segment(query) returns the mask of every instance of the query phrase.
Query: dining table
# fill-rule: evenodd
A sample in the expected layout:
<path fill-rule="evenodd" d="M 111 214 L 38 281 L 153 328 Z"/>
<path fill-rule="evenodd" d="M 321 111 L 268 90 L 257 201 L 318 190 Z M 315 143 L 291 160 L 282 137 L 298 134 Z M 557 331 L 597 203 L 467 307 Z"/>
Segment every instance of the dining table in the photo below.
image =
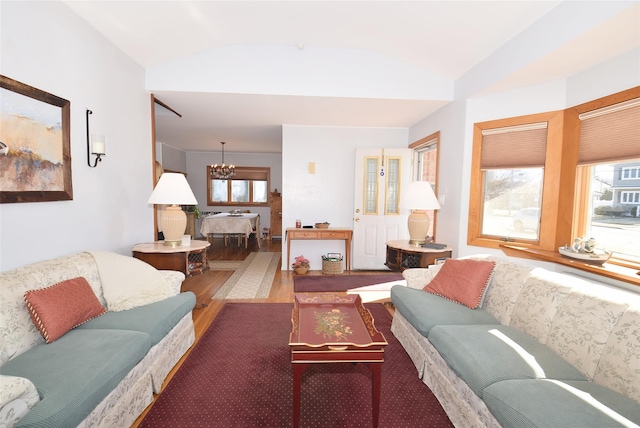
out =
<path fill-rule="evenodd" d="M 256 213 L 241 213 L 237 214 L 227 213 L 217 213 L 219 214 L 210 215 L 203 217 L 200 230 L 201 234 L 209 241 L 213 234 L 223 234 L 226 245 L 230 237 L 235 235 L 240 238 L 238 242 L 240 243 L 242 237 L 244 237 L 244 246 L 247 248 L 249 236 L 254 232 L 256 235 L 258 246 L 260 249 L 260 238 L 258 235 L 260 228 L 260 216 Z"/>

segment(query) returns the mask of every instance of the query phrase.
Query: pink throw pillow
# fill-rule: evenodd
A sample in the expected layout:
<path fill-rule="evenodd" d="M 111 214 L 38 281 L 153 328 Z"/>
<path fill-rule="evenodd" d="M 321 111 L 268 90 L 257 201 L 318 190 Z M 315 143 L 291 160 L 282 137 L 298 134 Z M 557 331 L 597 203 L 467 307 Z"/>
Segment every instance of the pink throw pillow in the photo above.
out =
<path fill-rule="evenodd" d="M 495 262 L 484 261 L 468 259 L 447 259 L 433 280 L 423 288 L 424 290 L 473 309 L 479 306 L 494 269 Z"/>
<path fill-rule="evenodd" d="M 100 303 L 88 282 L 84 277 L 76 277 L 42 289 L 27 291 L 24 296 L 24 301 L 33 322 L 47 343 L 51 343 L 63 335 L 68 331 L 87 321 L 108 312 Z"/>

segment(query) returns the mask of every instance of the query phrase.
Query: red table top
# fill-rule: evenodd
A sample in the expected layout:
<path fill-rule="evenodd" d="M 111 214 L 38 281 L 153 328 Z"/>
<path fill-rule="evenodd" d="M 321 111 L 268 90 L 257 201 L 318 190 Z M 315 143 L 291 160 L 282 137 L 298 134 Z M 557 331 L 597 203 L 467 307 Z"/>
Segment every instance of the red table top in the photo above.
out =
<path fill-rule="evenodd" d="M 344 346 L 360 348 L 378 345 L 384 346 L 388 344 L 383 335 L 375 329 L 374 321 L 369 311 L 363 306 L 359 295 L 347 295 L 308 293 L 295 293 L 294 298 L 294 309 L 292 315 L 292 329 L 289 345 L 316 348 L 328 346 Z"/>

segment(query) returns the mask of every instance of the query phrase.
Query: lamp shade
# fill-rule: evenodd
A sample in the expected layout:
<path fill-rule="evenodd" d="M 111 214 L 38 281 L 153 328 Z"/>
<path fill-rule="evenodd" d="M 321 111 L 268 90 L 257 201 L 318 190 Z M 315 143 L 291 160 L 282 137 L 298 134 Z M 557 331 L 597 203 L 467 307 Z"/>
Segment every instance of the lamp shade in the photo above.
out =
<path fill-rule="evenodd" d="M 409 184 L 407 191 L 403 194 L 400 205 L 401 208 L 416 210 L 437 210 L 441 208 L 439 203 L 430 183 L 426 181 L 414 181 Z"/>
<path fill-rule="evenodd" d="M 148 204 L 183 205 L 197 205 L 197 201 L 184 175 L 180 173 L 163 173 L 159 180 L 148 201 Z"/>

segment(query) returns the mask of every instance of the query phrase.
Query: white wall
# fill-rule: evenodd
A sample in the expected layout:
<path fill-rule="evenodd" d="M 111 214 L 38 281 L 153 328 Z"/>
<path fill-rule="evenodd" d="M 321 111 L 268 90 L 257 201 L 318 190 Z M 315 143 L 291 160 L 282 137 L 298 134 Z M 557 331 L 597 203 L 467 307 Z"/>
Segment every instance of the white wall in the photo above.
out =
<path fill-rule="evenodd" d="M 161 153 L 156 152 L 156 158 L 162 165 L 164 170 L 167 170 L 179 172 L 186 172 L 187 167 L 186 164 L 186 152 L 163 143 L 158 144 L 161 148 Z"/>
<path fill-rule="evenodd" d="M 0 205 L 0 270 L 4 271 L 29 263 L 88 249 L 110 250 L 128 255 L 133 244 L 153 239 L 153 211 L 146 203 L 152 190 L 150 98 L 144 89 L 144 70 L 107 41 L 61 2 L 4 2 L 0 3 L 1 74 L 68 100 L 71 106 L 71 142 L 73 201 L 5 204 Z M 106 136 L 106 156 L 96 169 L 87 166 L 85 108 L 92 109 L 91 130 L 102 129 Z"/>
<path fill-rule="evenodd" d="M 207 166 L 221 162 L 221 152 L 186 152 L 187 175 L 187 179 L 198 202 L 198 207 L 200 211 L 215 211 L 226 212 L 232 208 L 228 206 L 207 206 Z M 282 187 L 282 154 L 237 153 L 225 151 L 225 163 L 248 167 L 255 166 L 270 167 L 270 191 L 281 191 Z M 270 227 L 270 207 L 255 207 L 249 206 L 245 207 L 239 206 L 232 209 L 250 209 L 251 211 L 260 215 L 261 228 L 266 227 Z M 196 230 L 196 235 L 200 235 L 200 231 Z"/>
<path fill-rule="evenodd" d="M 303 225 L 312 225 L 317 222 L 329 222 L 332 227 L 353 227 L 354 209 L 354 180 L 355 148 L 406 148 L 408 143 L 408 130 L 404 128 L 372 128 L 326 127 L 283 125 L 282 186 L 283 214 L 283 231 L 288 227 L 295 227 L 295 219 L 301 219 Z M 286 241 L 283 241 L 283 270 L 290 264 L 294 256 L 303 255 L 310 260 L 312 270 L 322 270 L 322 261 L 321 256 L 331 252 L 345 253 L 343 241 L 300 241 L 296 240 L 291 243 L 291 254 L 287 263 L 286 256 Z M 309 173 L 309 162 L 315 162 L 315 174 Z"/>

